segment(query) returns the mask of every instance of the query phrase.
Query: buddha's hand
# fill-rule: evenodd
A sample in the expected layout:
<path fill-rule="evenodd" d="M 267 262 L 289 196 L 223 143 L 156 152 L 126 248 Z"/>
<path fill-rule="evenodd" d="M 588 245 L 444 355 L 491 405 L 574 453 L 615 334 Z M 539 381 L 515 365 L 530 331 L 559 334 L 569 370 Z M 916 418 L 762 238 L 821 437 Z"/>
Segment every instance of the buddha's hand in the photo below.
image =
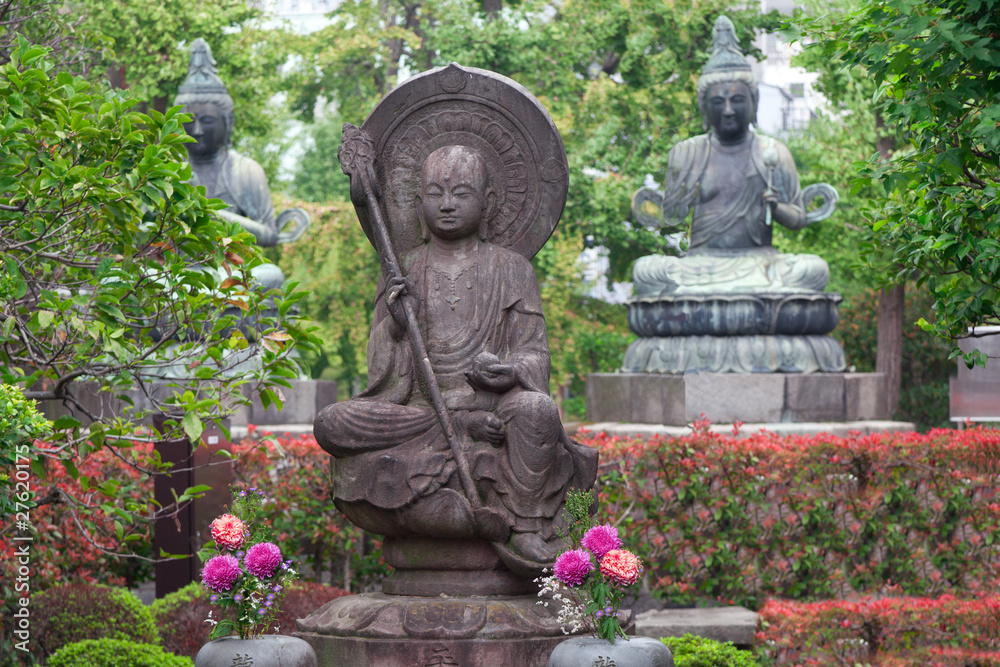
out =
<path fill-rule="evenodd" d="M 772 212 L 776 210 L 777 206 L 781 203 L 779 194 L 773 190 L 765 190 L 762 197 L 765 204 L 771 208 Z"/>
<path fill-rule="evenodd" d="M 404 303 L 408 303 L 415 317 L 419 311 L 420 302 L 412 283 L 407 277 L 393 277 L 389 281 L 386 293 L 386 305 L 401 334 L 407 332 L 408 324 Z"/>
<path fill-rule="evenodd" d="M 496 355 L 484 352 L 477 355 L 473 362 L 472 370 L 466 372 L 467 381 L 475 388 L 499 394 L 507 392 L 517 384 L 517 375 L 516 370 L 512 365 L 500 363 L 499 359 Z"/>
<path fill-rule="evenodd" d="M 502 446 L 504 439 L 504 422 L 491 412 L 483 411 L 472 411 L 467 413 L 458 413 L 465 416 L 461 423 L 472 439 L 488 443 L 495 447 Z"/>

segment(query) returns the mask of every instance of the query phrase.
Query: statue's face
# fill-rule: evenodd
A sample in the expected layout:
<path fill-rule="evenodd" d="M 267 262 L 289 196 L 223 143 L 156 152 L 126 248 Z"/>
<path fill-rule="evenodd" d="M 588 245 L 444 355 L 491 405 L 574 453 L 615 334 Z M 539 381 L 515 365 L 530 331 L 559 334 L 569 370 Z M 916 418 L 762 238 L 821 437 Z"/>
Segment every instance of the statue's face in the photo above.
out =
<path fill-rule="evenodd" d="M 749 87 L 744 82 L 714 83 L 707 91 L 709 121 L 716 135 L 721 140 L 725 142 L 737 141 L 745 137 L 749 128 L 752 103 Z"/>
<path fill-rule="evenodd" d="M 436 151 L 428 157 L 423 167 L 419 203 L 421 216 L 431 233 L 440 238 L 452 240 L 464 238 L 477 233 L 482 222 L 489 198 L 488 181 L 481 158 L 471 150 L 458 147 L 447 147 Z"/>
<path fill-rule="evenodd" d="M 210 103 L 194 103 L 185 105 L 185 112 L 192 114 L 194 117 L 192 121 L 184 124 L 184 128 L 188 135 L 196 139 L 196 143 L 185 144 L 190 156 L 209 157 L 216 154 L 225 144 L 226 140 L 226 128 L 225 121 L 217 105 Z"/>

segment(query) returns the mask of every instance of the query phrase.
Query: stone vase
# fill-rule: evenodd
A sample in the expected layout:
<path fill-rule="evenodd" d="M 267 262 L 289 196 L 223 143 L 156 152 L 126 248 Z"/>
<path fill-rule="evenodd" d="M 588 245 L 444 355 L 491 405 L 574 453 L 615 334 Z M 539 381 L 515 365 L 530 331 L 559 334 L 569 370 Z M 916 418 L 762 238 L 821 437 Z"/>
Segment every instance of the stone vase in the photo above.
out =
<path fill-rule="evenodd" d="M 317 667 L 318 663 L 316 653 L 310 644 L 296 637 L 281 635 L 265 635 L 255 639 L 241 639 L 237 637 L 224 637 L 211 641 L 200 649 L 195 659 L 195 667 L 231 667 L 235 665 L 253 665 L 253 667 Z"/>
<path fill-rule="evenodd" d="M 573 637 L 562 642 L 552 651 L 547 667 L 603 667 L 613 665 L 635 667 L 673 667 L 674 663 L 670 650 L 660 640 L 649 637 L 632 637 L 628 639 L 618 638 L 612 643 L 604 638 L 589 637 Z"/>

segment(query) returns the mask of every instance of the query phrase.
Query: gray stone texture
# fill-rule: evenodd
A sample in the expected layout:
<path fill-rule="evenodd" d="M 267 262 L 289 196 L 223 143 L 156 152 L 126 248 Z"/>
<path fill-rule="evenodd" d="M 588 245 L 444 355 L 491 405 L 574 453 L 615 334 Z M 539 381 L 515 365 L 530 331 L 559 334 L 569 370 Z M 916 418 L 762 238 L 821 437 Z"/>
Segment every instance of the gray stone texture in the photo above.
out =
<path fill-rule="evenodd" d="M 699 373 L 678 377 L 683 380 L 686 402 L 685 423 L 692 422 L 704 415 L 714 422 L 781 421 L 784 403 L 785 376 L 778 374 L 741 374 Z"/>
<path fill-rule="evenodd" d="M 686 336 L 638 337 L 627 348 L 621 370 L 625 372 L 677 374 L 682 373 L 785 373 L 842 372 L 847 368 L 842 347 L 832 336 L 747 335 L 725 336 Z"/>
<path fill-rule="evenodd" d="M 839 437 L 847 437 L 853 434 L 862 435 L 890 432 L 911 432 L 916 430 L 916 424 L 909 422 L 874 420 L 842 422 L 810 422 L 792 423 L 772 422 L 768 423 L 752 422 L 742 423 L 736 433 L 737 437 L 746 437 L 764 430 L 779 436 L 827 434 Z M 692 431 L 691 426 L 613 422 L 603 422 L 579 424 L 573 432 L 582 429 L 592 433 L 601 432 L 611 436 L 626 438 L 649 438 L 655 436 L 677 438 L 689 435 Z M 733 434 L 734 424 L 714 423 L 709 426 L 710 432 L 728 435 Z"/>
<path fill-rule="evenodd" d="M 248 420 L 239 424 L 265 424 L 272 425 L 312 423 L 322 408 L 337 401 L 337 382 L 325 380 L 290 380 L 291 388 L 280 387 L 281 393 L 284 397 L 283 404 L 280 410 L 273 403 L 265 409 L 258 395 L 254 398 L 243 417 Z"/>
<path fill-rule="evenodd" d="M 974 328 L 975 337 L 958 340 L 958 345 L 965 354 L 977 349 L 988 356 L 984 366 L 967 367 L 962 359 L 957 359 L 957 375 L 950 378 L 950 419 L 957 422 L 968 421 L 1000 421 L 1000 327 L 990 326 L 979 326 Z"/>
<path fill-rule="evenodd" d="M 840 294 L 820 292 L 795 294 L 755 294 L 667 295 L 632 299 L 628 304 L 628 321 L 631 330 L 639 336 L 648 337 L 710 335 L 718 336 L 735 335 L 822 335 L 831 332 L 838 323 L 838 305 L 842 298 Z"/>
<path fill-rule="evenodd" d="M 886 419 L 884 375 L 875 373 L 757 374 L 745 373 L 708 373 L 666 374 L 615 373 L 588 375 L 587 420 L 591 422 L 611 422 L 684 426 L 704 416 L 713 423 L 776 423 L 880 421 Z"/>
<path fill-rule="evenodd" d="M 237 664 L 254 665 L 273 667 L 317 667 L 317 655 L 308 643 L 299 638 L 283 635 L 266 635 L 255 639 L 241 639 L 233 636 L 217 639 L 203 646 L 199 651 L 195 659 L 195 667 L 230 667 Z"/>
<path fill-rule="evenodd" d="M 538 605 L 538 596 L 508 597 L 416 597 L 367 593 L 339 598 L 321 607 L 308 617 L 297 621 L 298 635 L 312 645 L 324 667 L 425 667 L 429 665 L 482 665 L 544 667 L 553 649 L 567 638 L 556 620 L 555 607 Z"/>
<path fill-rule="evenodd" d="M 868 420 L 886 420 L 890 418 L 886 403 L 886 380 L 884 374 L 878 373 L 852 373 L 845 376 L 845 412 L 847 421 Z"/>
<path fill-rule="evenodd" d="M 593 637 L 577 637 L 566 640 L 558 645 L 549 659 L 548 667 L 575 667 L 597 665 L 617 665 L 633 667 L 671 667 L 675 664 L 670 651 L 658 638 L 641 637 L 618 638 L 612 643 L 604 639 Z"/>
<path fill-rule="evenodd" d="M 743 607 L 726 607 L 686 609 L 651 610 L 638 615 L 635 620 L 635 634 L 654 638 L 669 637 L 679 637 L 685 634 L 690 634 L 722 642 L 730 642 L 738 646 L 751 646 L 754 642 L 754 636 L 758 622 L 758 615 Z"/>
<path fill-rule="evenodd" d="M 253 424 L 260 425 L 307 424 L 311 425 L 322 408 L 337 401 L 337 382 L 322 380 L 291 380 L 291 388 L 280 388 L 284 397 L 282 410 L 278 411 L 274 405 L 264 408 L 258 396 L 250 404 L 237 408 L 231 417 L 231 424 L 238 428 Z M 131 401 L 131 405 L 102 390 L 98 383 L 82 383 L 77 396 L 85 408 L 93 414 L 122 415 L 140 410 L 149 410 L 153 406 L 150 396 L 159 401 L 165 401 L 175 389 L 167 381 L 156 381 L 145 385 L 149 395 L 138 389 L 132 389 L 121 393 Z M 59 401 L 45 401 L 40 403 L 40 409 L 46 417 L 53 420 L 63 415 L 69 414 L 69 410 Z M 234 433 L 233 438 L 239 439 Z"/>
<path fill-rule="evenodd" d="M 785 392 L 784 402 L 788 414 L 780 421 L 844 421 L 846 417 L 845 406 L 845 382 L 842 374 L 812 374 L 808 375 L 786 375 L 784 384 Z"/>

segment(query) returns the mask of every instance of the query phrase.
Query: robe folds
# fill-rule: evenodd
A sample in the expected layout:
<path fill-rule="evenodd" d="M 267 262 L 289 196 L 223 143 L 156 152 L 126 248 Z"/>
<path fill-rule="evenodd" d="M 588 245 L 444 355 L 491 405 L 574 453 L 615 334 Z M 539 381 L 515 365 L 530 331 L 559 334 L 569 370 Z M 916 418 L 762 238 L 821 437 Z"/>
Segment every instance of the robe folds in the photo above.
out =
<path fill-rule="evenodd" d="M 514 531 L 548 533 L 570 485 L 588 489 L 596 476 L 597 452 L 572 441 L 563 430 L 556 406 L 548 394 L 550 360 L 539 288 L 533 269 L 525 258 L 504 248 L 480 241 L 473 266 L 455 276 L 447 274 L 449 267 L 430 267 L 426 243 L 400 259 L 403 270 L 413 284 L 421 305 L 417 318 L 435 374 L 484 504 L 505 512 Z M 445 486 L 458 489 L 455 462 L 436 415 L 419 381 L 408 336 L 399 334 L 385 304 L 385 280 L 380 279 L 368 352 L 369 388 L 351 400 L 326 407 L 315 421 L 317 442 L 334 457 L 334 498 L 348 502 L 364 501 L 385 510 L 403 508 Z M 472 388 L 465 377 L 477 355 L 490 352 L 517 370 L 518 385 L 502 394 Z M 498 447 L 468 438 L 463 424 L 471 411 L 490 411 L 504 423 L 505 441 Z M 446 328 L 427 321 L 432 299 L 445 300 L 462 315 L 457 323 Z"/>

